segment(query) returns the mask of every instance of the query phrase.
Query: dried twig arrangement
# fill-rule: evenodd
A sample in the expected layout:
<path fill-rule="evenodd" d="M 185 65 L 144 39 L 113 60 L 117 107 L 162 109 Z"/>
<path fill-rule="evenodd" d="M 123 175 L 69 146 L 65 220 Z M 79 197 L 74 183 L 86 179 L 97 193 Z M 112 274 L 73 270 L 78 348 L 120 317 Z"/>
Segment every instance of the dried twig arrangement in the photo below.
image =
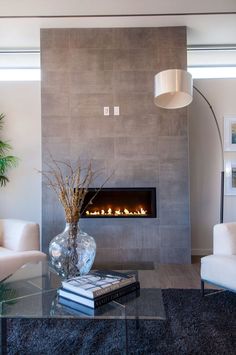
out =
<path fill-rule="evenodd" d="M 98 176 L 98 171 L 93 171 L 91 161 L 86 168 L 82 168 L 80 162 L 78 162 L 75 168 L 71 163 L 58 161 L 51 156 L 52 164 L 47 164 L 48 170 L 46 171 L 40 171 L 45 179 L 47 186 L 55 192 L 59 199 L 64 209 L 67 223 L 76 223 L 79 221 L 80 217 L 89 204 L 93 202 L 92 201 L 108 180 L 109 178 L 105 180 L 101 187 L 97 189 L 96 193 L 94 195 L 82 211 L 81 211 L 84 201 L 86 195 L 89 187 L 92 183 Z"/>

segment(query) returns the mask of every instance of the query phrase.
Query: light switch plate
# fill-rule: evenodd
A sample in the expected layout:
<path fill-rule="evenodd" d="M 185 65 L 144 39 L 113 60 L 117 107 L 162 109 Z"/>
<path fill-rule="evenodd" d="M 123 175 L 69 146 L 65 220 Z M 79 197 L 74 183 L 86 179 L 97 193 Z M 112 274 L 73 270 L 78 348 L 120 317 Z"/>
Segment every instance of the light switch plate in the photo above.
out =
<path fill-rule="evenodd" d="M 114 116 L 119 116 L 120 115 L 120 111 L 119 106 L 114 106 Z"/>
<path fill-rule="evenodd" d="M 109 107 L 104 107 L 104 116 L 109 116 Z"/>

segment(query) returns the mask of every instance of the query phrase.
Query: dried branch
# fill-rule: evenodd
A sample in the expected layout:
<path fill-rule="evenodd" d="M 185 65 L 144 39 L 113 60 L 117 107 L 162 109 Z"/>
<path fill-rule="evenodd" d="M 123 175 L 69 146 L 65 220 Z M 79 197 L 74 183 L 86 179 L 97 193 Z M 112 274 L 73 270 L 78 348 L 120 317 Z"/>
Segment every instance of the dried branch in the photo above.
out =
<path fill-rule="evenodd" d="M 47 186 L 53 190 L 58 197 L 64 209 L 67 223 L 77 223 L 80 217 L 85 211 L 90 203 L 92 202 L 99 192 L 103 187 L 110 177 L 106 179 L 101 186 L 83 209 L 81 212 L 81 210 L 84 203 L 84 200 L 89 188 L 94 180 L 94 179 L 98 177 L 98 171 L 93 171 L 91 161 L 86 168 L 82 168 L 79 160 L 75 167 L 73 167 L 72 163 L 70 162 L 56 161 L 50 153 L 51 163 L 46 165 L 48 170 L 40 172 L 45 179 Z M 68 174 L 64 173 L 63 167 L 67 170 Z"/>
<path fill-rule="evenodd" d="M 101 187 L 97 189 L 96 193 L 94 195 L 89 201 L 84 208 L 81 213 L 82 214 L 84 213 L 89 205 L 92 204 L 93 201 L 97 195 L 101 190 L 110 178 L 112 176 L 109 176 L 104 182 L 101 186 Z"/>

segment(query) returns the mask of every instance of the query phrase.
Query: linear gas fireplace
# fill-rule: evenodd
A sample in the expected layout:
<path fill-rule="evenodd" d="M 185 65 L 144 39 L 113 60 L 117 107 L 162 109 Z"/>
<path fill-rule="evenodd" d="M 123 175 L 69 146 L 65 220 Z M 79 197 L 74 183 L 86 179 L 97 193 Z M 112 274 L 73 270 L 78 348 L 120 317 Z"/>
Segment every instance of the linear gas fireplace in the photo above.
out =
<path fill-rule="evenodd" d="M 103 188 L 96 196 L 97 189 L 90 188 L 86 196 L 83 206 L 82 210 L 84 210 L 82 217 L 87 218 L 156 218 L 156 188 Z M 95 196 L 91 204 L 88 205 L 88 203 L 93 196 Z"/>

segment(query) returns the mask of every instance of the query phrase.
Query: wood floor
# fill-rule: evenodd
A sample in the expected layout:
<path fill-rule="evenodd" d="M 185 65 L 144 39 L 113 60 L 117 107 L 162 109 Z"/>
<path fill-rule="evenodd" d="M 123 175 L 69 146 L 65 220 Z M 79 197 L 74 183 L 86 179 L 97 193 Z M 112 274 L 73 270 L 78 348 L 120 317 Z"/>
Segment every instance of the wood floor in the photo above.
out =
<path fill-rule="evenodd" d="M 200 288 L 200 258 L 192 258 L 192 264 L 187 265 L 177 264 L 163 264 L 157 265 L 157 269 L 158 277 L 160 283 L 160 287 L 163 288 Z"/>
<path fill-rule="evenodd" d="M 142 287 L 152 288 L 153 287 L 158 287 L 162 289 L 165 288 L 196 288 L 196 289 L 200 288 L 200 275 L 199 277 L 200 263 L 195 263 L 190 265 L 168 264 L 160 264 L 155 267 L 154 270 L 139 270 L 139 277 Z"/>
<path fill-rule="evenodd" d="M 125 267 L 121 267 L 121 265 L 111 265 L 111 269 L 139 269 L 139 277 L 142 287 L 153 288 L 157 287 L 162 289 L 169 288 L 198 289 L 200 289 L 200 257 L 192 257 L 192 263 L 187 265 L 185 264 L 159 264 L 150 266 L 136 265 L 129 265 Z M 210 285 L 204 285 L 208 288 L 215 288 Z"/>

